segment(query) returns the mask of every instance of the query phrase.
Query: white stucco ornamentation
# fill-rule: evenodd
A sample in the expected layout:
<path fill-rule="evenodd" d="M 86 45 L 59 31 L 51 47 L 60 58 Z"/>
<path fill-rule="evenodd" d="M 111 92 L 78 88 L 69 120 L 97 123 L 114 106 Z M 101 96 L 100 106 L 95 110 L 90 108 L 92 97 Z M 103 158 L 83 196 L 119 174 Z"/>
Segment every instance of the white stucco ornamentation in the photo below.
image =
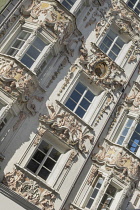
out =
<path fill-rule="evenodd" d="M 90 133 L 88 127 L 87 129 L 83 127 L 81 123 L 79 123 L 70 113 L 61 110 L 61 112 L 57 113 L 53 105 L 51 105 L 47 107 L 50 111 L 50 115 L 49 116 L 45 115 L 40 115 L 40 117 L 39 119 L 42 124 L 46 125 L 46 128 L 49 128 L 52 132 L 65 141 L 70 145 L 75 147 L 82 152 L 87 152 L 85 144 L 84 145 L 85 140 L 89 140 L 92 143 L 94 137 Z"/>
<path fill-rule="evenodd" d="M 19 170 L 15 169 L 13 172 L 5 174 L 3 181 L 3 184 L 9 187 L 9 188 L 17 193 L 29 201 L 43 210 L 54 210 L 54 208 L 55 194 L 51 191 L 41 186 L 35 181 L 31 179 L 24 173 Z"/>
<path fill-rule="evenodd" d="M 34 103 L 33 102 L 34 99 L 41 101 L 43 100 L 43 97 L 38 96 L 34 95 L 34 93 L 39 87 L 38 81 L 37 80 L 35 76 L 32 72 L 28 70 L 24 67 L 17 61 L 14 59 L 4 55 L 0 55 L 0 88 L 1 88 L 7 93 L 15 98 L 21 106 L 22 108 L 24 104 L 29 112 L 33 115 L 37 114 L 36 113 L 36 108 Z"/>
<path fill-rule="evenodd" d="M 92 160 L 96 161 L 100 164 L 102 164 L 104 163 L 108 171 L 109 170 L 112 168 L 116 170 L 114 171 L 120 179 L 124 179 L 128 177 L 133 180 L 138 180 L 139 178 L 139 171 L 140 169 L 139 162 L 138 158 L 135 157 L 135 158 L 131 156 L 127 150 L 114 145 L 110 142 L 106 141 L 107 142 L 104 142 L 103 146 L 100 146 L 99 144 L 99 151 L 97 154 L 93 154 L 92 159 Z"/>

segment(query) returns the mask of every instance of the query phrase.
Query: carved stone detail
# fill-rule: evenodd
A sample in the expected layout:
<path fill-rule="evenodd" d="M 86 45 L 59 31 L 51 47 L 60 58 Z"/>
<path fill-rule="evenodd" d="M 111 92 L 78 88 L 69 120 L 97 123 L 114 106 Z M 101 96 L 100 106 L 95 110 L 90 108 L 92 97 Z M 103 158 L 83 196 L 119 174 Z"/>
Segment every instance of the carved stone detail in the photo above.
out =
<path fill-rule="evenodd" d="M 89 178 L 88 176 L 87 184 L 90 185 L 92 184 L 93 180 L 97 174 L 98 173 L 98 169 L 97 166 L 93 165 L 91 170 L 90 173 Z"/>
<path fill-rule="evenodd" d="M 28 14 L 29 18 L 26 19 L 34 23 L 38 23 L 41 26 L 45 28 L 47 28 L 49 27 L 56 36 L 58 38 L 61 44 L 72 32 L 73 31 L 72 18 L 71 16 L 66 14 L 63 10 L 60 9 L 58 4 L 56 1 L 52 0 L 51 1 L 47 0 L 49 1 L 34 1 L 34 5 L 33 3 L 32 6 L 30 10 L 28 10 Z M 25 15 L 26 17 L 25 13 L 27 13 L 27 9 L 26 11 L 25 8 L 23 12 L 23 8 L 21 11 L 24 17 Z"/>
<path fill-rule="evenodd" d="M 32 94 L 39 88 L 39 85 L 34 75 L 20 64 L 19 62 L 14 59 L 4 55 L 0 55 L 0 88 L 1 88 L 6 92 L 16 98 L 18 102 L 21 107 L 25 104 L 26 107 L 32 115 L 35 115 L 36 113 L 36 108 L 33 102 L 34 98 L 35 99 L 42 102 L 43 98 Z"/>
<path fill-rule="evenodd" d="M 67 162 L 66 163 L 65 168 L 69 168 L 77 155 L 77 153 L 74 149 L 71 153 L 69 158 Z"/>
<path fill-rule="evenodd" d="M 140 169 L 139 160 L 136 158 L 132 157 L 126 149 L 123 149 L 117 146 L 113 145 L 113 143 L 106 141 L 103 146 L 100 146 L 99 144 L 99 151 L 97 154 L 93 154 L 92 159 L 92 160 L 96 161 L 100 164 L 105 164 L 107 168 L 113 168 L 117 171 L 117 175 L 118 175 L 120 179 L 125 179 L 125 177 L 130 177 L 128 178 L 137 180 L 139 177 L 139 173 Z"/>
<path fill-rule="evenodd" d="M 40 186 L 39 185 L 37 182 L 31 179 L 19 170 L 15 169 L 13 172 L 5 174 L 3 181 L 3 184 L 7 186 L 12 190 L 26 199 L 30 202 L 42 209 L 54 210 L 54 202 L 56 198 L 55 194 L 51 191 Z"/>
<path fill-rule="evenodd" d="M 130 94 L 126 97 L 125 102 L 130 110 L 140 110 L 140 83 L 135 83 L 135 84 Z"/>
<path fill-rule="evenodd" d="M 88 152 L 86 149 L 84 142 L 84 141 L 88 139 L 91 143 L 93 140 L 93 135 L 89 135 L 89 129 L 87 129 L 83 131 L 83 126 L 69 113 L 61 110 L 61 112 L 60 113 L 56 113 L 55 107 L 52 105 L 48 106 L 48 108 L 50 110 L 50 114 L 49 116 L 45 115 L 40 115 L 39 121 L 43 124 L 55 134 L 63 140 L 67 142 L 67 144 L 68 144 L 75 147 L 82 152 Z"/>
<path fill-rule="evenodd" d="M 46 131 L 47 130 L 42 127 L 39 127 L 38 132 L 35 137 L 34 140 L 34 145 L 37 146 L 35 145 L 39 144 L 40 141 L 42 137 Z"/>

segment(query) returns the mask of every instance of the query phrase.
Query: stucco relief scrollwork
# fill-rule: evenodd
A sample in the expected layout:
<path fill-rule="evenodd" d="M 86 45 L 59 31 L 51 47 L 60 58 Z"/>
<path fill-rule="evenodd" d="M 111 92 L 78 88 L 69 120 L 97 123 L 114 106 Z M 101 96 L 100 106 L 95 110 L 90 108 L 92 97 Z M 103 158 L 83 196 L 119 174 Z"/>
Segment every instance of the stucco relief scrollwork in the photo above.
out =
<path fill-rule="evenodd" d="M 88 67 L 86 70 L 86 72 L 90 75 L 91 79 L 95 84 L 99 85 L 105 89 L 110 89 L 114 90 L 120 88 L 125 85 L 126 81 L 126 77 L 124 71 L 114 62 L 107 56 L 98 49 L 96 45 L 92 43 L 91 44 L 92 47 L 91 52 L 92 52 L 96 54 L 96 56 L 89 62 Z"/>
<path fill-rule="evenodd" d="M 57 113 L 54 106 L 53 105 L 49 105 L 48 108 L 50 110 L 50 114 L 49 116 L 45 115 L 40 115 L 39 119 L 41 123 L 45 125 L 47 129 L 48 129 L 62 139 L 68 143 L 66 144 L 68 144 L 75 147 L 82 152 L 86 153 L 87 152 L 85 144 L 84 145 L 85 140 L 89 140 L 92 143 L 94 136 L 89 134 L 89 129 L 84 129 L 83 131 L 83 127 L 82 124 L 77 121 L 70 113 L 61 110 L 59 113 Z"/>
<path fill-rule="evenodd" d="M 98 173 L 98 169 L 97 166 L 93 165 L 88 178 L 87 183 L 89 185 L 91 185 L 94 179 Z"/>
<path fill-rule="evenodd" d="M 19 104 L 22 106 L 25 104 L 26 108 L 29 110 L 32 115 L 35 115 L 36 113 L 36 108 L 33 102 L 34 98 L 35 99 L 39 101 L 43 100 L 43 97 L 38 97 L 40 96 L 33 95 L 35 91 L 39 86 L 37 81 L 32 73 L 27 70 L 14 59 L 7 57 L 9 56 L 0 55 L 0 88 L 4 89 L 3 90 L 17 99 Z"/>
<path fill-rule="evenodd" d="M 133 111 L 137 110 L 140 110 L 140 84 L 139 82 L 135 82 L 134 86 L 132 90 L 128 96 L 126 96 L 125 101 L 126 104 L 130 110 L 135 110 Z"/>
<path fill-rule="evenodd" d="M 45 28 L 48 27 L 49 27 L 59 39 L 60 43 L 66 39 L 72 32 L 73 31 L 72 18 L 71 16 L 66 14 L 63 10 L 60 9 L 58 3 L 55 1 L 51 1 L 48 0 L 44 1 L 34 1 L 34 4 L 32 4 L 32 8 L 29 10 L 28 11 L 29 18 L 27 18 L 27 21 L 30 21 L 34 23 L 38 23 L 40 25 Z M 23 15 L 24 16 L 27 12 L 24 8 L 24 12 L 23 9 L 21 11 Z"/>
<path fill-rule="evenodd" d="M 47 209 L 48 210 L 54 210 L 54 202 L 56 198 L 55 194 L 51 191 L 42 187 L 35 181 L 29 178 L 26 174 L 19 170 L 16 169 L 12 172 L 10 172 L 4 175 L 3 182 L 3 184 L 7 186 L 18 194 L 26 199 L 30 202 L 37 206 L 43 210 Z"/>
<path fill-rule="evenodd" d="M 105 165 L 107 169 L 112 168 L 116 171 L 113 172 L 116 173 L 120 179 L 124 179 L 127 177 L 131 179 L 138 180 L 139 176 L 140 169 L 140 165 L 138 159 L 133 157 L 127 151 L 127 150 L 120 148 L 116 145 L 116 146 L 111 143 L 111 142 L 109 143 L 106 141 L 103 146 L 99 145 L 99 151 L 95 154 L 93 154 L 92 159 L 92 160 L 96 161 L 100 164 L 105 164 Z"/>

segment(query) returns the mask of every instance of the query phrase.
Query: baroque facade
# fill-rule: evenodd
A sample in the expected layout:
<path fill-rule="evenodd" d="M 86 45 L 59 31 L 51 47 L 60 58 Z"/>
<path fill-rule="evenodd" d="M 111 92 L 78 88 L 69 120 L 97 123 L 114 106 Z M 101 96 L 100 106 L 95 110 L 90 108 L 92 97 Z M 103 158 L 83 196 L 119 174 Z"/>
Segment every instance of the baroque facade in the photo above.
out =
<path fill-rule="evenodd" d="M 139 63 L 140 57 L 140 0 L 134 0 L 19 0 L 21 1 L 11 0 L 1 12 L 0 43 L 0 163 L 1 170 L 0 177 L 0 197 L 2 210 L 21 210 L 25 209 L 34 210 L 112 210 L 129 210 L 140 209 L 140 114 L 140 67 Z"/>

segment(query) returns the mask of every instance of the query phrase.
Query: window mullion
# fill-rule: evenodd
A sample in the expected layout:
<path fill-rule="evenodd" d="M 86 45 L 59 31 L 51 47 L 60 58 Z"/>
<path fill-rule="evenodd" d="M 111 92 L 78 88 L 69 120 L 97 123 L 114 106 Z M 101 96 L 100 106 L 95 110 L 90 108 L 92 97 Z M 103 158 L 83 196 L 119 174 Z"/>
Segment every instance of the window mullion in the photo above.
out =
<path fill-rule="evenodd" d="M 35 174 L 38 175 L 38 174 L 43 166 L 45 162 L 49 156 L 49 155 L 52 150 L 52 148 L 49 149 L 49 150 L 40 164 Z"/>
<path fill-rule="evenodd" d="M 76 106 L 73 111 L 75 112 L 78 107 L 83 99 L 85 94 L 86 94 L 87 90 L 87 88 L 82 95 L 80 92 L 81 97 L 79 101 L 78 101 Z M 76 91 L 79 93 L 77 90 Z"/>

